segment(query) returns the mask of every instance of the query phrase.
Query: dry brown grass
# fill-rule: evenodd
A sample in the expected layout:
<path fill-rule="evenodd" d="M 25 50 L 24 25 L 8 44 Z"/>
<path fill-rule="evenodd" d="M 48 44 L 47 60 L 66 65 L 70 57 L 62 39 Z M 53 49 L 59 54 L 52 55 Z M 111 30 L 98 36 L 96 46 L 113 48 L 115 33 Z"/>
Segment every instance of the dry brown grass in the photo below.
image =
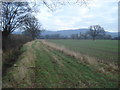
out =
<path fill-rule="evenodd" d="M 8 38 L 3 37 L 5 38 L 1 38 L 0 36 L 0 50 L 1 48 L 3 52 L 2 55 L 2 66 L 3 72 L 1 72 L 5 75 L 8 69 L 13 66 L 13 64 L 17 61 L 19 56 L 21 55 L 22 51 L 20 51 L 20 48 L 27 42 L 31 40 L 30 38 L 22 35 L 17 35 L 11 34 L 11 36 L 10 34 Z M 1 42 L 2 40 L 2 44 L 1 46 Z"/>
<path fill-rule="evenodd" d="M 89 55 L 84 55 L 80 53 L 78 53 L 74 51 L 72 51 L 68 49 L 63 46 L 60 46 L 50 42 L 43 40 L 41 40 L 42 43 L 48 47 L 53 48 L 51 49 L 57 50 L 65 54 L 74 58 L 78 60 L 78 63 L 82 63 L 89 64 L 93 66 L 94 66 L 94 68 L 103 73 L 109 72 L 113 71 L 111 72 L 116 71 L 118 71 L 118 66 L 114 64 L 116 63 L 105 62 L 102 60 L 98 60 L 93 57 L 87 56 Z M 104 69 L 103 67 L 104 65 Z"/>
<path fill-rule="evenodd" d="M 10 81 L 9 83 L 8 81 L 3 84 L 3 87 L 13 87 L 20 88 L 29 87 L 27 88 L 32 87 L 33 83 L 35 79 L 35 70 L 30 68 L 31 67 L 35 67 L 35 56 L 33 52 L 33 50 L 31 46 L 34 42 L 33 40 L 33 42 L 29 42 L 26 44 L 24 45 L 27 46 L 27 51 L 24 52 L 20 57 L 17 63 L 15 63 L 13 68 L 8 71 L 9 73 L 9 71 L 12 72 L 11 77 L 13 77 Z"/>

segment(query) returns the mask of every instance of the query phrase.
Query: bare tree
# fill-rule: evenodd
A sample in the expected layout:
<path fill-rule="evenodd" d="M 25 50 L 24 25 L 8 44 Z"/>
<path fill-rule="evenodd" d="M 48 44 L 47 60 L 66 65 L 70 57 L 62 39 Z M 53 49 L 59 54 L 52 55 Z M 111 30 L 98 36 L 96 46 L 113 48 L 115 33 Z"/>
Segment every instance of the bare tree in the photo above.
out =
<path fill-rule="evenodd" d="M 103 28 L 99 25 L 92 25 L 94 26 L 90 26 L 90 31 L 88 33 L 91 37 L 92 35 L 93 40 L 97 39 L 96 38 L 96 36 L 105 35 L 105 31 L 104 28 Z"/>
<path fill-rule="evenodd" d="M 1 29 L 2 33 L 2 47 L 5 51 L 7 43 L 9 40 L 8 36 L 16 29 L 19 27 L 20 27 L 21 23 L 20 25 L 21 17 L 23 16 L 32 10 L 30 9 L 32 8 L 30 8 L 28 3 L 26 2 L 2 2 L 1 14 L 2 16 L 0 21 L 1 25 L 2 29 L 1 27 L 2 31 Z"/>
<path fill-rule="evenodd" d="M 40 5 L 40 3 L 44 5 L 51 11 L 56 11 L 54 10 L 58 9 L 62 6 L 69 5 L 80 5 L 78 6 L 86 5 L 84 6 L 88 7 L 88 1 L 91 1 L 89 0 L 42 0 L 36 1 L 38 0 L 33 0 L 35 1 L 35 5 L 34 3 L 35 8 Z M 39 1 L 39 5 L 38 3 Z"/>
<path fill-rule="evenodd" d="M 23 34 L 29 36 L 33 39 L 34 39 L 40 36 L 40 32 L 43 30 L 40 30 L 41 26 L 39 22 L 38 21 L 34 16 L 30 15 L 26 14 L 28 15 L 26 15 L 21 19 L 23 20 L 22 23 L 23 27 L 25 31 L 23 31 Z"/>
<path fill-rule="evenodd" d="M 21 19 L 20 17 L 24 15 L 30 11 L 31 11 L 31 8 L 30 8 L 28 3 L 26 2 L 2 2 L 2 18 L 1 22 L 2 28 L 2 33 L 3 37 L 9 37 L 7 36 L 15 30 L 15 29 L 19 27 Z"/>

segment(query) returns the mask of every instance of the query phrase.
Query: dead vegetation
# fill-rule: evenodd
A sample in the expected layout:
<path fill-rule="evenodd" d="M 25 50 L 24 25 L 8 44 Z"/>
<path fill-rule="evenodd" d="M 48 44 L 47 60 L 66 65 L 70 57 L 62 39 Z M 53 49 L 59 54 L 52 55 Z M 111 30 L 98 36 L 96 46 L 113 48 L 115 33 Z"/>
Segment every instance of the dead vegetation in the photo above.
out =
<path fill-rule="evenodd" d="M 35 67 L 35 63 L 34 59 L 35 61 L 35 56 L 33 52 L 34 52 L 31 46 L 33 42 L 28 42 L 28 43 L 24 45 L 24 48 L 28 49 L 20 56 L 18 60 L 14 65 L 12 68 L 10 68 L 6 76 L 8 76 L 7 78 L 10 80 L 5 80 L 6 77 L 4 77 L 4 81 L 3 88 L 6 87 L 10 87 L 21 88 L 26 87 L 30 88 L 28 87 L 33 87 L 33 83 L 35 79 L 35 70 L 31 68 Z M 8 75 L 9 74 L 11 75 Z"/>
<path fill-rule="evenodd" d="M 64 47 L 65 46 L 60 46 L 50 42 L 43 40 L 41 40 L 42 43 L 48 47 L 53 48 L 51 49 L 57 50 L 65 54 L 74 58 L 78 60 L 78 63 L 82 63 L 89 64 L 93 66 L 94 66 L 94 68 L 98 71 L 102 73 L 113 72 L 119 71 L 118 70 L 118 65 L 117 65 L 114 63 L 109 62 L 105 62 L 102 60 L 98 60 L 93 57 L 87 56 L 89 55 L 84 55 L 80 53 L 78 53 L 74 51 L 72 51 Z"/>
<path fill-rule="evenodd" d="M 13 34 L 8 37 L 10 38 L 2 38 L 2 52 L 3 50 L 2 56 L 2 60 L 1 58 L 2 62 L 2 68 L 3 72 L 2 73 L 4 76 L 7 71 L 7 69 L 9 69 L 12 65 L 13 67 L 13 65 L 16 61 L 18 58 L 20 54 L 21 56 L 22 51 L 20 51 L 20 49 L 22 46 L 24 44 L 29 41 L 31 41 L 31 38 L 21 35 L 15 35 Z"/>

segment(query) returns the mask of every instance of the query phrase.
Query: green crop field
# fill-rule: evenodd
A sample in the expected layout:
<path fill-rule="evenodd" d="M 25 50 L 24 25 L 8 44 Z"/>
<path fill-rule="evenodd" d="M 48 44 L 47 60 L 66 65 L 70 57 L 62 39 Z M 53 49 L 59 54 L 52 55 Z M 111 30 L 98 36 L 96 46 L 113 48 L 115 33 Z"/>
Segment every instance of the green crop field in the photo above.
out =
<path fill-rule="evenodd" d="M 115 61 L 115 63 L 118 59 L 118 41 L 116 40 L 94 40 L 96 41 L 90 40 L 47 40 L 54 43 L 55 43 L 59 45 L 64 46 L 69 49 L 74 51 L 77 52 L 87 55 L 94 57 L 101 60 L 111 61 Z"/>
<path fill-rule="evenodd" d="M 110 68 L 106 69 L 103 70 L 103 66 L 107 67 L 104 65 L 103 64 L 100 68 L 98 65 L 95 67 L 91 65 L 86 63 L 82 63 L 81 60 L 79 60 L 64 53 L 60 51 L 56 50 L 51 47 L 47 46 L 46 44 L 39 40 L 35 40 L 24 45 L 21 49 L 23 52 L 15 66 L 12 67 L 3 78 L 3 87 L 7 88 L 11 87 L 18 88 L 60 88 L 117 88 L 118 86 L 118 73 Z M 75 45 L 75 44 L 79 46 L 78 44 L 74 43 L 74 45 L 71 41 L 73 40 L 61 40 L 57 42 L 64 42 L 71 43 L 71 44 L 67 46 Z"/>

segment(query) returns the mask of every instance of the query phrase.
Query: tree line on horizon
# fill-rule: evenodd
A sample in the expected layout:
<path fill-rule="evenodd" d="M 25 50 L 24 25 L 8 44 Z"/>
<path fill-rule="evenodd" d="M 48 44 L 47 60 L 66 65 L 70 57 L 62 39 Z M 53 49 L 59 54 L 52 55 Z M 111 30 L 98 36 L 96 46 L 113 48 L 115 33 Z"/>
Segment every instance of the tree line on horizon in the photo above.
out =
<path fill-rule="evenodd" d="M 59 34 L 55 34 L 49 35 L 49 34 L 39 37 L 42 39 L 71 39 L 86 40 L 94 40 L 98 39 L 101 40 L 101 39 L 108 40 L 116 40 L 120 39 L 120 37 L 116 37 L 112 38 L 112 36 L 107 34 L 106 33 L 106 32 L 103 27 L 102 27 L 99 25 L 92 25 L 89 27 L 89 31 L 83 32 L 85 33 L 80 32 L 75 34 L 71 34 L 70 36 L 63 36 Z"/>

